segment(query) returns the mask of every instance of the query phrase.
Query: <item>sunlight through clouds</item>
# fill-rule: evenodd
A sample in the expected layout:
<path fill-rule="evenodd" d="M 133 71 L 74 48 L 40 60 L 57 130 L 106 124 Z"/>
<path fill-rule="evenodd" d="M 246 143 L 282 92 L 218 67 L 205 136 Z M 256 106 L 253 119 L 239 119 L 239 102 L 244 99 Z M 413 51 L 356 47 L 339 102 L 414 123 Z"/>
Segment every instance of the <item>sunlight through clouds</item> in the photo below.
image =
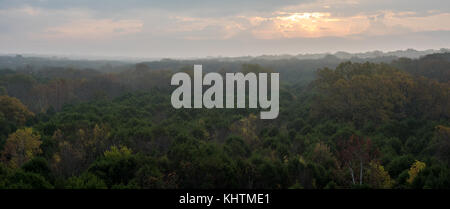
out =
<path fill-rule="evenodd" d="M 277 16 L 261 20 L 261 18 L 256 18 L 260 23 L 265 24 L 261 29 L 257 28 L 252 31 L 255 37 L 264 39 L 281 38 L 287 38 L 306 37 L 310 38 L 328 36 L 344 36 L 359 33 L 368 25 L 364 17 L 359 16 L 347 18 L 347 19 L 332 17 L 330 13 L 290 13 L 280 12 Z"/>

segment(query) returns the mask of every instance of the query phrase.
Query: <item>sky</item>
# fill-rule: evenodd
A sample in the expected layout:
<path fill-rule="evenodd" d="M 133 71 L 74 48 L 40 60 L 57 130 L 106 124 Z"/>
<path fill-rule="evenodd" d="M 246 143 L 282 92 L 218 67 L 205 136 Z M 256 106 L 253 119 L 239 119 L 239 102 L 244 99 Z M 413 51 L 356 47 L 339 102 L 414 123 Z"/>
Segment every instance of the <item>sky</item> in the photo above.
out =
<path fill-rule="evenodd" d="M 38 54 L 131 57 L 176 58 L 219 56 L 233 56 L 318 53 L 332 53 L 337 51 L 360 52 L 376 50 L 389 51 L 412 48 L 419 50 L 430 49 L 450 48 L 450 1 L 444 0 L 271 0 L 115 0 L 0 0 L 0 53 L 31 53 Z"/>

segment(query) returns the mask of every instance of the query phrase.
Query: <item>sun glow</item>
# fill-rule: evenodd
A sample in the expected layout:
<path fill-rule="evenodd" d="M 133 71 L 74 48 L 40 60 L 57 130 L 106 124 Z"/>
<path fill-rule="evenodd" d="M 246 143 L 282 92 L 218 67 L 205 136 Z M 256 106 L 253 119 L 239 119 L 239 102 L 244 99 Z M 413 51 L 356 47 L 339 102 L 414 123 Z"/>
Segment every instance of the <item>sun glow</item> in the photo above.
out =
<path fill-rule="evenodd" d="M 321 13 L 315 12 L 317 13 L 295 13 L 288 16 L 282 17 L 279 18 L 283 20 L 288 20 L 294 22 L 298 22 L 306 19 L 310 19 L 312 20 L 316 19 L 330 16 L 330 14 L 328 13 Z"/>
<path fill-rule="evenodd" d="M 315 36 L 315 33 L 320 30 L 320 23 L 325 21 L 329 21 L 329 19 L 328 19 L 330 15 L 329 13 L 295 13 L 293 14 L 288 15 L 290 16 L 285 16 L 277 17 L 279 23 L 279 27 L 290 30 L 285 32 L 288 32 L 294 30 L 301 30 L 306 32 L 310 34 L 307 36 Z"/>
<path fill-rule="evenodd" d="M 367 21 L 363 18 L 358 16 L 345 19 L 341 19 L 334 17 L 329 13 L 314 12 L 312 13 L 280 13 L 275 14 L 273 17 L 262 20 L 258 19 L 258 23 L 266 22 L 266 26 L 254 31 L 254 35 L 260 38 L 266 39 L 277 38 L 285 38 L 308 37 L 310 38 L 319 37 L 330 35 L 337 36 L 344 36 L 356 32 L 360 32 L 367 27 Z"/>

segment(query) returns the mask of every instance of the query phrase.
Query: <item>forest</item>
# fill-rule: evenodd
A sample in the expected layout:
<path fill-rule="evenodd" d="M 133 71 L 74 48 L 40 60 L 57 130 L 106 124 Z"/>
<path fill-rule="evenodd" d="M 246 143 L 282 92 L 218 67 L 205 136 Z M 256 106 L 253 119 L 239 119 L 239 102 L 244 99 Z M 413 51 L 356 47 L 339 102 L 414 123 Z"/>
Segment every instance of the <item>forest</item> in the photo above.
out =
<path fill-rule="evenodd" d="M 240 60 L 213 59 L 183 60 L 166 59 L 133 64 L 116 62 L 113 67 L 102 67 L 104 63 L 73 67 L 38 65 L 28 64 L 24 67 L 0 65 L 0 189 L 215 189 L 219 188 L 240 189 L 441 189 L 450 189 L 450 53 L 434 53 L 416 59 L 395 57 L 377 57 L 346 59 L 331 55 L 315 59 L 298 59 L 294 57 L 275 59 L 260 58 Z M 194 64 L 203 64 L 203 69 L 216 72 L 280 72 L 280 110 L 278 118 L 271 120 L 260 120 L 258 109 L 173 109 L 169 99 L 174 87 L 170 85 L 170 78 L 176 71 L 192 73 Z"/>

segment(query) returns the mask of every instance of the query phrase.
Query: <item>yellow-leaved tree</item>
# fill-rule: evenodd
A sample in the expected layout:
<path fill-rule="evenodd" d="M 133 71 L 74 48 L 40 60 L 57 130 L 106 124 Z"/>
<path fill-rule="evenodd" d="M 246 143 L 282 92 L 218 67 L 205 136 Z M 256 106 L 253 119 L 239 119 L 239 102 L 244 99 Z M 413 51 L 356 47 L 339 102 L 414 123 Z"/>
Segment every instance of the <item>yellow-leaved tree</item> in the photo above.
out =
<path fill-rule="evenodd" d="M 423 162 L 416 160 L 411 167 L 408 172 L 409 176 L 408 180 L 406 181 L 411 184 L 413 184 L 412 183 L 419 173 L 421 171 L 426 167 L 426 164 Z"/>
<path fill-rule="evenodd" d="M 14 133 L 10 134 L 6 141 L 3 151 L 1 153 L 1 160 L 7 165 L 12 168 L 17 168 L 21 166 L 26 162 L 33 158 L 36 155 L 42 152 L 40 148 L 41 142 L 39 134 L 33 132 L 31 128 L 22 128 L 24 129 L 19 129 Z"/>
<path fill-rule="evenodd" d="M 393 183 L 394 183 L 389 174 L 379 162 L 375 161 L 371 161 L 369 164 L 369 168 L 367 173 L 367 177 L 368 181 L 367 182 L 372 188 L 383 189 L 388 189 L 392 187 Z"/>
<path fill-rule="evenodd" d="M 4 95 L 0 96 L 0 112 L 6 120 L 13 124 L 14 124 L 19 127 L 24 125 L 27 119 L 28 118 L 34 116 L 34 115 L 35 114 L 28 110 L 28 108 L 18 99 L 13 97 L 5 96 L 7 95 Z"/>

